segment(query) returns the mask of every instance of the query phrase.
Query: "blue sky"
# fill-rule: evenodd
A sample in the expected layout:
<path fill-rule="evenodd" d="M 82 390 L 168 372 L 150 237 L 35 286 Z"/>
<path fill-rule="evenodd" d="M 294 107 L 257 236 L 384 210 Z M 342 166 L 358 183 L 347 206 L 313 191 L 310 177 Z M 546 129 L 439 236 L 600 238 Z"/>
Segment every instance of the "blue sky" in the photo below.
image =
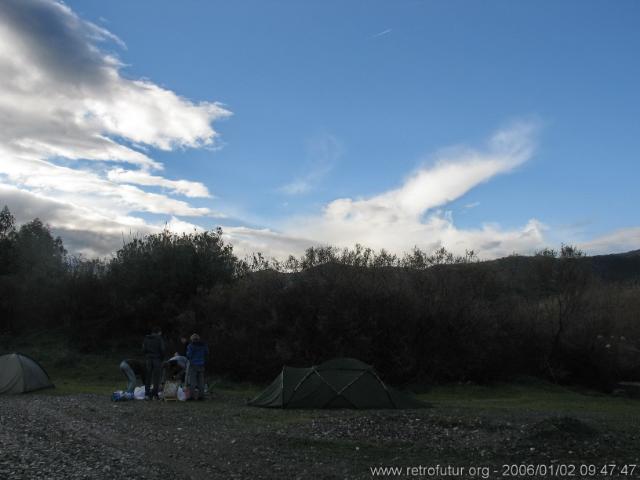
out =
<path fill-rule="evenodd" d="M 442 244 L 453 249 L 474 248 L 489 257 L 520 251 L 525 254 L 545 244 L 578 243 L 594 254 L 640 247 L 639 189 L 635 187 L 640 175 L 640 59 L 640 5 L 633 1 L 604 2 L 554 1 L 362 1 L 106 2 L 66 1 L 72 15 L 116 36 L 93 42 L 105 56 L 110 52 L 119 59 L 118 75 L 132 81 L 144 79 L 191 102 L 218 102 L 232 114 L 210 117 L 215 139 L 210 145 L 183 145 L 167 150 L 158 149 L 154 139 L 138 142 L 119 131 L 119 142 L 143 152 L 164 166 L 162 177 L 202 183 L 213 197 L 189 199 L 189 206 L 217 211 L 224 215 L 187 215 L 157 208 L 152 212 L 126 206 L 120 214 L 155 225 L 169 218 L 206 228 L 221 224 L 242 250 L 261 249 L 279 256 L 286 246 L 299 250 L 310 243 L 352 244 L 361 241 L 404 251 L 416 244 L 428 248 Z M 442 164 L 464 164 L 470 151 L 482 155 L 498 154 L 487 145 L 498 132 L 511 132 L 515 125 L 526 125 L 527 154 L 470 181 L 468 187 L 443 194 L 446 201 L 426 202 L 413 220 L 399 224 L 368 213 L 357 229 L 342 224 L 373 204 L 394 209 L 384 195 Z M 73 199 L 17 180 L 8 173 L 7 185 L 65 203 Z M 349 214 L 337 223 L 327 221 L 326 210 L 338 199 L 350 199 Z M 535 233 L 525 241 L 516 240 L 534 221 Z M 397 228 L 395 236 L 375 236 L 375 230 Z M 430 220 L 447 220 L 440 227 L 420 230 Z M 99 162 L 90 162 L 93 173 L 104 175 Z M 145 191 L 161 193 L 162 185 L 147 185 Z M 285 244 L 265 240 L 265 231 L 271 239 L 281 236 Z M 82 170 L 82 153 L 71 155 Z M 486 248 L 495 234 L 500 247 Z M 74 225 L 60 227 L 71 237 Z M 406 243 L 392 241 L 406 234 Z"/>

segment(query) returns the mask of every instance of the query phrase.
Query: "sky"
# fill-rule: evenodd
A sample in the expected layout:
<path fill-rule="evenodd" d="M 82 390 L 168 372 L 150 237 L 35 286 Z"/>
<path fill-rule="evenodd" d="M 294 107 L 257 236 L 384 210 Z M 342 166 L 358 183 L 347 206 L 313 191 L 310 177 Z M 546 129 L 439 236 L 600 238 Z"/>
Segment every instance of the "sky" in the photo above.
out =
<path fill-rule="evenodd" d="M 468 249 L 487 259 L 571 243 L 594 255 L 640 249 L 640 55 L 640 4 L 635 1 L 428 1 L 410 0 L 244 1 L 103 1 L 0 0 L 0 204 L 6 204 L 20 223 L 39 217 L 61 236 L 70 252 L 90 257 L 111 255 L 126 238 L 162 231 L 189 232 L 220 227 L 239 255 L 258 252 L 283 259 L 312 245 L 353 246 L 358 243 L 395 252 L 444 247 L 459 254 Z"/>

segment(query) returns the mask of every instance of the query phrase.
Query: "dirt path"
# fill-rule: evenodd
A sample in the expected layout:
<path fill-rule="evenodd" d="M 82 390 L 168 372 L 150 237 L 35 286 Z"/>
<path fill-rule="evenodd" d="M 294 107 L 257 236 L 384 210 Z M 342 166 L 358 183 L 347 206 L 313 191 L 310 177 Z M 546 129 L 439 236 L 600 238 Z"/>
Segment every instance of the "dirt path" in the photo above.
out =
<path fill-rule="evenodd" d="M 563 420 L 532 412 L 477 412 L 440 408 L 409 411 L 287 411 L 250 408 L 239 395 L 221 394 L 205 402 L 110 402 L 107 397 L 94 395 L 61 396 L 39 394 L 0 397 L 0 479 L 138 479 L 229 479 L 240 478 L 297 479 L 371 478 L 370 466 L 385 465 L 485 465 L 499 470 L 502 463 L 615 462 L 638 463 L 640 435 L 609 430 L 599 417 Z M 640 466 L 635 477 L 640 478 Z"/>

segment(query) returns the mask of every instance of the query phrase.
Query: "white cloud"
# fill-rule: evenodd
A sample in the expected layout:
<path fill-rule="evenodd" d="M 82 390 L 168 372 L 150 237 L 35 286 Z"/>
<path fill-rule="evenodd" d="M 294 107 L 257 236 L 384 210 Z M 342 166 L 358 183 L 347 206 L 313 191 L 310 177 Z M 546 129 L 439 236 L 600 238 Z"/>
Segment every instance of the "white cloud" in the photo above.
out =
<path fill-rule="evenodd" d="M 342 246 L 350 246 L 359 243 L 376 248 L 383 248 L 400 253 L 416 246 L 429 249 L 444 246 L 457 252 L 473 249 L 488 257 L 533 250 L 543 242 L 543 225 L 533 219 L 519 229 L 507 231 L 489 223 L 477 229 L 467 230 L 457 228 L 450 213 L 440 209 L 476 186 L 500 174 L 509 172 L 530 158 L 534 150 L 535 124 L 522 122 L 497 132 L 489 140 L 484 149 L 455 148 L 442 151 L 431 160 L 430 164 L 415 171 L 398 187 L 368 198 L 355 199 L 349 198 L 336 199 L 325 206 L 321 215 L 304 218 L 295 218 L 285 224 L 282 230 L 289 236 L 312 239 L 316 242 Z"/>
<path fill-rule="evenodd" d="M 151 231 L 156 228 L 135 216 L 135 212 L 148 212 L 172 217 L 221 215 L 205 207 L 195 207 L 187 202 L 164 194 L 148 191 L 143 187 L 160 187 L 171 195 L 212 198 L 207 188 L 203 183 L 180 179 L 170 179 L 149 172 L 163 170 L 163 165 L 149 156 L 148 148 L 163 149 L 213 147 L 218 136 L 211 123 L 231 114 L 218 103 L 204 102 L 195 103 L 147 80 L 126 78 L 121 72 L 123 66 L 116 56 L 105 49 L 110 47 L 123 48 L 125 43 L 105 29 L 79 18 L 67 5 L 51 0 L 5 0 L 0 3 L 0 179 L 6 190 L 11 186 L 14 199 L 36 199 L 45 214 L 44 203 L 49 202 L 51 212 L 64 210 L 72 213 L 73 225 L 62 216 L 55 216 L 49 220 L 53 227 L 99 235 L 130 224 Z M 184 225 L 183 221 L 176 218 L 168 221 L 170 225 Z M 12 210 L 24 210 L 20 204 L 10 203 Z M 22 191 L 25 196 L 16 196 L 16 191 Z"/>
<path fill-rule="evenodd" d="M 50 225 L 55 234 L 62 236 L 66 248 L 70 251 L 91 257 L 108 255 L 120 248 L 124 241 L 151 233 L 158 233 L 166 229 L 176 233 L 190 233 L 204 230 L 197 225 L 183 221 L 173 215 L 168 221 L 152 223 L 135 216 L 104 213 L 94 208 L 75 203 L 63 201 L 43 195 L 23 190 L 16 187 L 0 183 L 0 196 L 2 202 L 12 206 L 11 210 L 17 219 L 29 220 L 39 218 Z"/>
<path fill-rule="evenodd" d="M 428 251 L 444 246 L 457 254 L 472 249 L 483 258 L 494 258 L 514 253 L 530 253 L 544 245 L 547 227 L 536 219 L 531 219 L 519 228 L 505 229 L 496 224 L 488 223 L 473 229 L 463 229 L 456 226 L 451 212 L 444 209 L 448 203 L 459 198 L 478 185 L 500 174 L 508 173 L 532 157 L 534 150 L 536 125 L 522 121 L 494 134 L 483 149 L 456 148 L 440 151 L 431 161 L 408 176 L 400 186 L 367 198 L 343 198 L 328 202 L 321 214 L 289 219 L 281 226 L 280 231 L 249 229 L 225 229 L 229 237 L 244 252 L 259 251 L 282 258 L 291 253 L 300 254 L 309 246 L 320 244 L 351 248 L 356 243 L 401 254 L 417 246 Z"/>
<path fill-rule="evenodd" d="M 218 215 L 209 209 L 193 207 L 186 202 L 159 194 L 145 191 L 132 185 L 119 185 L 91 171 L 56 165 L 44 160 L 21 158 L 13 156 L 1 157 L 2 152 L 0 149 L 0 172 L 5 174 L 11 183 L 30 192 L 38 192 L 57 199 L 83 205 L 91 205 L 93 210 L 105 213 L 119 214 L 123 212 L 141 211 L 150 213 L 193 216 Z"/>
<path fill-rule="evenodd" d="M 269 229 L 256 229 L 245 227 L 223 227 L 227 239 L 231 241 L 238 252 L 242 255 L 254 252 L 259 252 L 284 260 L 290 255 L 301 255 L 307 247 L 318 245 L 331 245 L 341 247 L 352 247 L 358 243 L 377 249 L 383 249 L 401 255 L 409 251 L 415 246 L 430 252 L 444 246 L 449 250 L 458 253 L 474 250 L 482 259 L 498 258 L 513 253 L 531 253 L 545 245 L 544 233 L 546 226 L 533 218 L 519 229 L 503 229 L 493 224 L 486 224 L 477 229 L 458 229 L 449 214 L 440 212 L 429 217 L 426 221 L 419 224 L 397 224 L 387 231 L 384 226 L 378 231 L 365 235 L 354 229 L 345 229 L 339 232 L 332 225 L 328 226 L 319 218 L 318 232 L 326 225 L 325 234 L 304 236 L 297 231 L 285 230 L 280 232 Z"/>
<path fill-rule="evenodd" d="M 195 182 L 184 180 L 170 180 L 160 176 L 154 176 L 143 170 L 127 170 L 120 168 L 108 171 L 107 178 L 115 183 L 124 183 L 148 186 L 159 186 L 176 193 L 191 197 L 211 198 L 211 195 L 205 185 L 200 182 Z"/>
<path fill-rule="evenodd" d="M 228 226 L 223 228 L 224 236 L 225 240 L 229 241 L 233 244 L 235 253 L 242 256 L 257 252 L 261 252 L 269 256 L 281 259 L 287 259 L 289 255 L 299 255 L 309 246 L 317 244 L 318 242 L 307 238 L 287 235 L 286 233 L 279 232 L 266 228 L 257 228 Z"/>
<path fill-rule="evenodd" d="M 472 188 L 501 173 L 506 173 L 530 158 L 533 148 L 531 137 L 534 127 L 528 124 L 519 124 L 507 130 L 500 131 L 491 138 L 488 149 L 484 152 L 466 149 L 449 150 L 438 155 L 434 166 L 420 169 L 408 178 L 400 187 L 370 198 L 355 200 L 349 198 L 334 200 L 325 208 L 325 219 L 336 222 L 345 222 L 351 224 L 363 221 L 364 225 L 382 223 L 393 223 L 403 220 L 417 221 L 419 216 L 432 208 L 443 205 L 461 196 Z"/>
<path fill-rule="evenodd" d="M 187 233 L 202 232 L 205 230 L 198 225 L 188 222 L 183 221 L 175 217 L 171 217 L 170 221 L 165 225 L 165 229 L 175 233 Z"/>
<path fill-rule="evenodd" d="M 602 254 L 617 253 L 640 249 L 640 227 L 631 227 L 629 228 L 619 229 L 586 242 L 582 242 L 578 244 L 580 248 L 584 250 L 589 254 Z"/>

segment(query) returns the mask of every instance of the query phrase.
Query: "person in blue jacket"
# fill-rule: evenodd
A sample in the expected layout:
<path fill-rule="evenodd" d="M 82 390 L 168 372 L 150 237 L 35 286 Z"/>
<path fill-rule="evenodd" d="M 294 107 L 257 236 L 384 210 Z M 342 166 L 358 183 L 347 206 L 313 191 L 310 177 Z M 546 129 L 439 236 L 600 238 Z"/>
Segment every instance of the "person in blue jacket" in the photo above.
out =
<path fill-rule="evenodd" d="M 199 400 L 204 400 L 204 376 L 206 360 L 209 353 L 208 346 L 203 342 L 201 340 L 198 334 L 194 333 L 190 338 L 191 342 L 187 347 L 186 355 L 189 361 L 189 365 L 188 369 L 189 373 L 189 380 L 192 398 Z"/>

